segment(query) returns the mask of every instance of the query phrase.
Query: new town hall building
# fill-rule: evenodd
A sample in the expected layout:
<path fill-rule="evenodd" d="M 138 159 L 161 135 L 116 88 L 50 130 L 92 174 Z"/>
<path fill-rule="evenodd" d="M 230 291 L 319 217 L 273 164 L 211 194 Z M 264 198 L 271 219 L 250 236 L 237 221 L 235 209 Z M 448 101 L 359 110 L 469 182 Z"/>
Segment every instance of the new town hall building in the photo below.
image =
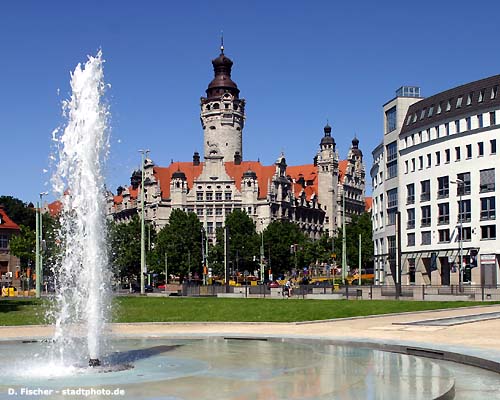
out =
<path fill-rule="evenodd" d="M 242 146 L 246 101 L 240 97 L 240 91 L 231 77 L 232 62 L 221 47 L 221 54 L 213 60 L 214 77 L 206 90 L 206 97 L 201 97 L 200 114 L 204 137 L 203 161 L 196 151 L 191 161 L 173 162 L 167 167 L 157 166 L 147 157 L 144 166 L 145 219 L 159 229 L 166 225 L 172 210 L 177 209 L 196 213 L 203 224 L 209 237 L 214 238 L 216 228 L 223 226 L 226 215 L 235 210 L 243 210 L 253 219 L 259 232 L 273 221 L 287 220 L 297 224 L 306 234 L 315 239 L 326 233 L 333 234 L 342 221 L 342 197 L 345 191 L 346 218 L 365 211 L 365 172 L 362 153 L 359 148 L 359 140 L 354 138 L 346 160 L 339 161 L 335 140 L 331 134 L 331 126 L 325 126 L 319 149 L 312 164 L 289 166 L 282 153 L 273 165 L 266 166 L 257 161 L 245 161 Z M 118 188 L 116 195 L 110 194 L 108 198 L 108 214 L 118 221 L 126 221 L 140 211 L 141 171 L 132 173 L 131 186 Z"/>

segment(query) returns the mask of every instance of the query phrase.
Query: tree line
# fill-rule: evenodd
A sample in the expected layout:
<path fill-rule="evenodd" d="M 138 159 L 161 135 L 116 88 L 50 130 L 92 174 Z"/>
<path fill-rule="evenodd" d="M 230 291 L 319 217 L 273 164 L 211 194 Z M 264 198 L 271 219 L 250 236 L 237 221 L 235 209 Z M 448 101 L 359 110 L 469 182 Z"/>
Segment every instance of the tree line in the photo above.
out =
<path fill-rule="evenodd" d="M 318 240 L 312 240 L 303 233 L 296 224 L 286 221 L 275 221 L 268 225 L 263 232 L 257 234 L 256 225 L 244 211 L 236 210 L 226 216 L 225 225 L 228 230 L 228 262 L 231 270 L 247 271 L 251 274 L 259 268 L 261 247 L 263 243 L 265 267 L 276 275 L 284 274 L 294 268 L 302 269 L 307 266 L 335 262 L 340 265 L 342 257 L 342 231 L 338 231 L 334 238 L 324 235 Z M 189 274 L 203 276 L 203 253 L 213 275 L 224 275 L 224 228 L 216 229 L 216 239 L 214 243 L 206 243 L 207 235 L 196 214 L 176 209 L 171 212 L 168 223 L 157 232 L 150 224 L 146 223 L 146 261 L 148 272 L 164 274 L 166 261 L 169 273 L 185 277 Z M 137 280 L 140 268 L 141 219 L 136 215 L 128 223 L 108 221 L 108 246 L 109 256 L 116 276 L 123 280 Z M 21 227 L 21 233 L 10 240 L 10 251 L 20 259 L 22 268 L 34 267 L 35 251 L 35 208 L 9 196 L 0 196 L 0 202 L 9 216 Z M 353 268 L 357 268 L 359 251 L 358 234 L 362 234 L 362 268 L 371 267 L 373 256 L 372 231 L 370 215 L 366 213 L 359 216 L 354 216 L 346 228 L 347 263 Z M 51 272 L 47 270 L 58 256 L 58 220 L 45 213 L 43 217 L 45 265 L 44 275 Z"/>

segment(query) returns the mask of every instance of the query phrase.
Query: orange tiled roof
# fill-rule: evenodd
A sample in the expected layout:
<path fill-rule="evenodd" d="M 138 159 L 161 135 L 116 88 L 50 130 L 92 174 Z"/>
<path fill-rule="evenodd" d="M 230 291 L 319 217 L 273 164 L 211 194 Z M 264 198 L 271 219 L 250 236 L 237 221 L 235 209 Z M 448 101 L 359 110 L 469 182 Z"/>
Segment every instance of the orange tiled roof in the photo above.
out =
<path fill-rule="evenodd" d="M 0 228 L 3 229 L 8 229 L 20 231 L 20 228 L 16 223 L 12 221 L 6 213 L 4 209 L 0 205 L 0 217 L 1 221 Z"/>
<path fill-rule="evenodd" d="M 179 170 L 183 172 L 186 176 L 189 188 L 192 188 L 194 180 L 201 174 L 203 167 L 203 163 L 200 163 L 200 165 L 195 165 L 191 162 L 175 162 L 166 167 L 153 167 L 153 173 L 155 177 L 160 183 L 161 197 L 165 199 L 170 198 L 170 183 L 171 177 L 174 172 Z"/>
<path fill-rule="evenodd" d="M 57 200 L 53 202 L 48 204 L 47 206 L 49 211 L 49 214 L 53 217 L 57 217 L 62 209 L 62 202 L 58 200 Z"/>
<path fill-rule="evenodd" d="M 297 182 L 302 175 L 306 183 L 312 181 L 312 185 L 307 185 L 304 190 L 306 195 L 306 199 L 310 200 L 313 194 L 317 194 L 318 190 L 317 167 L 312 164 L 304 164 L 306 165 L 292 166 L 287 166 L 287 173 L 294 181 L 293 188 L 295 196 L 298 197 L 303 189 L 302 185 Z"/>
<path fill-rule="evenodd" d="M 138 197 L 138 193 L 139 189 L 137 188 L 135 189 L 131 186 L 129 186 L 128 189 L 130 196 L 131 199 L 135 199 Z M 114 204 L 121 204 L 123 200 L 123 195 L 115 195 L 114 197 L 113 195 L 113 200 Z"/>
<path fill-rule="evenodd" d="M 372 208 L 372 201 L 373 201 L 372 197 L 365 197 L 365 211 L 369 212 Z"/>
<path fill-rule="evenodd" d="M 242 161 L 241 164 L 237 165 L 232 162 L 226 162 L 225 165 L 226 172 L 231 178 L 235 180 L 235 184 L 238 190 L 241 190 L 241 180 L 243 175 L 245 171 L 251 170 L 256 173 L 257 179 L 259 183 L 259 194 L 258 198 L 262 199 L 267 197 L 268 185 L 268 181 L 271 180 L 275 172 L 275 165 L 268 166 L 264 166 L 258 161 Z"/>
<path fill-rule="evenodd" d="M 256 173 L 259 184 L 259 199 L 267 198 L 268 184 L 275 172 L 275 165 L 265 166 L 258 161 L 242 161 L 240 165 L 233 162 L 225 162 L 226 173 L 233 179 L 238 190 L 241 190 L 241 180 L 243 175 L 246 171 L 251 170 Z M 204 163 L 196 166 L 191 162 L 175 162 L 166 167 L 154 166 L 153 173 L 160 185 L 161 196 L 164 200 L 170 198 L 170 182 L 172 174 L 176 171 L 182 171 L 186 176 L 188 186 L 191 190 L 194 185 L 194 180 L 198 178 L 201 174 L 203 169 Z M 313 195 L 318 193 L 318 188 L 317 167 L 312 164 L 304 164 L 306 165 L 288 166 L 286 173 L 296 182 L 292 185 L 296 197 L 303 190 L 302 185 L 297 182 L 302 175 L 306 183 L 313 183 L 305 187 L 306 199 L 310 200 Z M 346 159 L 339 162 L 339 178 L 343 177 L 347 168 L 348 162 Z M 138 193 L 138 189 L 129 188 L 130 195 L 132 199 L 137 198 Z M 116 195 L 114 198 L 114 204 L 120 204 L 123 200 L 123 196 Z"/>
<path fill-rule="evenodd" d="M 342 183 L 343 178 L 344 178 L 347 168 L 348 164 L 348 160 L 340 160 L 338 164 L 339 173 L 338 178 L 339 176 L 339 183 Z"/>

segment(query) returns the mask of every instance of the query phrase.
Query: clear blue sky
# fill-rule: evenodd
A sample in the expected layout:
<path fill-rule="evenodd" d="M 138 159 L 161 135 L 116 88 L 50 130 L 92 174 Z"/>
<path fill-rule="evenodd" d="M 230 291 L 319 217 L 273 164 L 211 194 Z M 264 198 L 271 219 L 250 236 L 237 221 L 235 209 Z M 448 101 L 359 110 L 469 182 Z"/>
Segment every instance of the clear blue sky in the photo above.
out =
<path fill-rule="evenodd" d="M 103 49 L 106 81 L 113 86 L 108 94 L 112 115 L 112 143 L 107 175 L 108 187 L 114 191 L 119 184 L 127 184 L 132 170 L 140 165 L 139 148 L 151 148 L 151 157 L 158 165 L 168 165 L 171 159 L 189 161 L 195 149 L 202 152 L 202 131 L 199 120 L 199 100 L 213 76 L 211 60 L 218 55 L 220 31 L 224 31 L 226 54 L 234 61 L 233 78 L 247 102 L 247 118 L 244 134 L 244 158 L 271 164 L 283 149 L 289 164 L 312 163 L 328 117 L 341 157 L 345 158 L 352 137 L 358 135 L 368 174 L 372 162 L 371 151 L 380 142 L 382 133 L 382 105 L 393 97 L 396 89 L 402 85 L 420 85 L 424 97 L 478 79 L 500 73 L 500 26 L 498 22 L 500 3 L 496 1 L 454 2 L 425 1 L 408 3 L 403 1 L 141 1 L 18 1 L 2 2 L 0 9 L 0 82 L 1 194 L 15 196 L 27 202 L 36 201 L 40 192 L 48 189 L 52 130 L 64 122 L 60 102 L 69 96 L 69 72 L 88 55 Z"/>

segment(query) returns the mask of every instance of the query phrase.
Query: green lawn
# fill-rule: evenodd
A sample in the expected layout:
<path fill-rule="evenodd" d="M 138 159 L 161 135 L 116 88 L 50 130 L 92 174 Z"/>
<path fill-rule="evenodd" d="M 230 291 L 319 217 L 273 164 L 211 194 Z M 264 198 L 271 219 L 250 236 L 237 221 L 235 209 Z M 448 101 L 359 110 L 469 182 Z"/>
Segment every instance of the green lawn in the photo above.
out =
<path fill-rule="evenodd" d="M 380 300 L 366 301 L 344 300 L 246 299 L 198 298 L 174 298 L 118 297 L 114 299 L 113 322 L 178 322 L 182 321 L 205 322 L 221 321 L 226 322 L 286 322 L 316 320 L 391 313 L 472 306 L 494 303 L 466 302 L 431 302 Z M 46 300 L 4 300 L 0 301 L 0 325 L 25 325 L 46 323 L 45 312 L 50 306 L 50 302 Z"/>

